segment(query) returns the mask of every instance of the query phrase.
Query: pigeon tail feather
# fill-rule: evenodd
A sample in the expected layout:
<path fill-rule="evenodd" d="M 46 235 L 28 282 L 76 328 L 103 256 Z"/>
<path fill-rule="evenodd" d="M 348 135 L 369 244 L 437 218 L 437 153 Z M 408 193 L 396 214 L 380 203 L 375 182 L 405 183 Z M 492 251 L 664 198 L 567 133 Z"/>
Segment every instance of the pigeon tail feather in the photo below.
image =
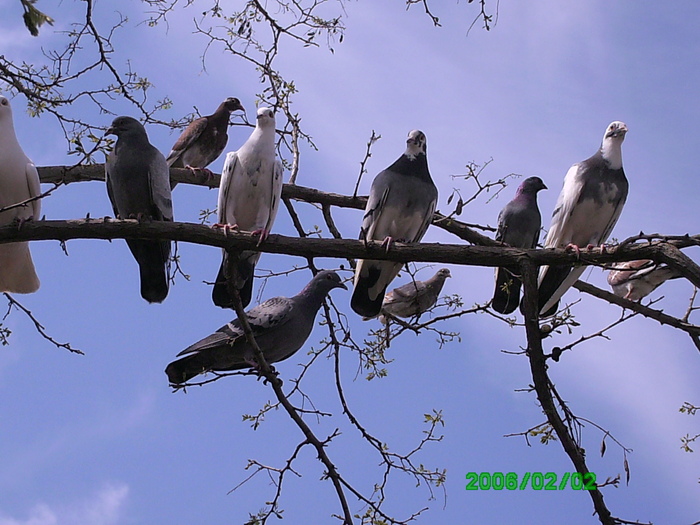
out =
<path fill-rule="evenodd" d="M 24 242 L 22 243 L 11 243 L 0 246 L 0 267 L 2 270 L 0 273 L 0 292 L 19 293 L 32 293 L 38 290 L 40 283 L 32 261 L 28 243 Z"/>
<path fill-rule="evenodd" d="M 169 243 L 164 243 L 148 241 L 128 241 L 128 245 L 132 252 L 139 266 L 140 280 L 140 289 L 142 298 L 151 303 L 162 303 L 169 293 L 168 271 Z"/>
<path fill-rule="evenodd" d="M 381 291 L 373 301 L 370 297 L 368 292 L 376 283 L 380 276 L 381 272 L 380 268 L 370 265 L 367 277 L 359 277 L 355 285 L 351 301 L 351 307 L 357 314 L 365 317 L 372 318 L 376 316 L 380 313 L 384 297 L 386 291 L 386 287 Z"/>
<path fill-rule="evenodd" d="M 492 304 L 493 309 L 497 312 L 503 314 L 509 314 L 516 310 L 518 306 L 520 297 L 521 281 L 516 275 L 518 270 L 515 268 L 498 268 L 496 272 L 496 282 Z"/>

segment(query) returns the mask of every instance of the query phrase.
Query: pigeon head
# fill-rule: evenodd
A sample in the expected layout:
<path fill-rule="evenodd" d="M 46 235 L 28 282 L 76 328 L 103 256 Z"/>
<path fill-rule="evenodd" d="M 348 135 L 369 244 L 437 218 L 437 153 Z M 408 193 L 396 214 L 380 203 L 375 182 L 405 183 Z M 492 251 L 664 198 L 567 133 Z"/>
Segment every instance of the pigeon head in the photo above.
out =
<path fill-rule="evenodd" d="M 624 138 L 624 137 L 628 130 L 628 128 L 626 124 L 620 121 L 613 121 L 608 127 L 606 131 L 604 139 L 613 138 L 619 137 L 621 142 Z"/>
<path fill-rule="evenodd" d="M 8 99 L 4 96 L 0 96 L 0 119 L 4 119 L 9 117 L 11 121 L 12 116 L 12 112 L 10 103 Z"/>
<path fill-rule="evenodd" d="M 621 146 L 627 132 L 628 128 L 626 124 L 620 121 L 614 121 L 607 127 L 600 150 L 603 157 L 611 169 L 622 169 L 622 161 Z"/>
<path fill-rule="evenodd" d="M 538 191 L 548 189 L 546 185 L 543 182 L 541 178 L 537 177 L 529 177 L 522 182 L 519 187 L 517 193 L 533 194 L 536 195 Z"/>
<path fill-rule="evenodd" d="M 342 288 L 347 290 L 340 277 L 335 271 L 329 270 L 322 270 L 318 272 L 301 293 L 308 295 L 318 295 L 324 297 L 331 290 L 335 288 Z"/>
<path fill-rule="evenodd" d="M 124 135 L 146 135 L 145 129 L 141 123 L 132 117 L 126 116 L 121 116 L 114 119 L 111 125 L 104 134 L 107 135 L 116 135 L 118 138 Z"/>
<path fill-rule="evenodd" d="M 419 130 L 413 130 L 409 132 L 407 140 L 407 148 L 405 154 L 411 161 L 421 154 L 426 155 L 427 147 L 427 142 L 425 134 Z"/>
<path fill-rule="evenodd" d="M 257 126 L 262 128 L 267 127 L 275 128 L 275 118 L 273 110 L 266 107 L 262 107 L 257 109 Z"/>
<path fill-rule="evenodd" d="M 230 112 L 240 110 L 245 112 L 245 109 L 237 98 L 233 97 L 228 97 L 222 104 L 223 108 Z"/>
<path fill-rule="evenodd" d="M 443 280 L 451 277 L 451 273 L 449 269 L 447 268 L 441 268 L 436 274 L 437 277 Z"/>

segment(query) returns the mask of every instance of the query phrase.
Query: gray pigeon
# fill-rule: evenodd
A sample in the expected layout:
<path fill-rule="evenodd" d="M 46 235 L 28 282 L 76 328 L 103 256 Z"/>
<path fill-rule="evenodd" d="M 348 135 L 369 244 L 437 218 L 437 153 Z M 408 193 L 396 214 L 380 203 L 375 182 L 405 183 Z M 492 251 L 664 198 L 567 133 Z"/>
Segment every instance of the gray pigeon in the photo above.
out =
<path fill-rule="evenodd" d="M 438 197 L 438 193 L 429 173 L 426 150 L 426 136 L 420 130 L 413 130 L 408 135 L 406 151 L 390 166 L 377 175 L 372 183 L 360 234 L 360 240 L 381 240 L 385 242 L 388 250 L 392 241 L 415 243 L 420 241 L 432 220 Z M 389 261 L 365 260 L 359 259 L 355 270 L 354 289 L 351 301 L 351 308 L 359 315 L 371 318 L 379 314 L 387 287 L 400 271 L 403 264 Z"/>
<path fill-rule="evenodd" d="M 541 224 L 541 217 L 537 202 L 537 192 L 548 188 L 539 177 L 531 177 L 524 180 L 517 189 L 515 196 L 501 211 L 498 217 L 498 229 L 496 235 L 496 240 L 512 247 L 528 249 L 535 248 L 539 239 Z M 519 305 L 521 284 L 518 267 L 500 267 L 495 270 L 495 288 L 492 303 L 493 310 L 502 314 L 511 314 Z"/>
<path fill-rule="evenodd" d="M 115 215 L 121 219 L 134 218 L 144 220 L 173 221 L 173 215 L 168 166 L 163 155 L 150 144 L 144 127 L 135 119 L 125 116 L 115 118 L 106 134 L 117 135 L 117 141 L 105 164 L 107 190 Z M 171 241 L 126 240 L 128 246 L 140 267 L 141 296 L 149 302 L 162 302 L 168 294 L 168 275 Z"/>
<path fill-rule="evenodd" d="M 210 174 L 206 167 L 217 159 L 222 153 L 227 145 L 228 139 L 227 131 L 231 112 L 238 110 L 246 111 L 237 98 L 229 97 L 219 105 L 216 111 L 211 115 L 201 117 L 192 121 L 182 133 L 172 148 L 166 160 L 169 167 L 187 168 L 193 171 L 204 171 Z M 176 183 L 172 183 L 173 189 Z"/>
<path fill-rule="evenodd" d="M 335 288 L 347 289 L 335 271 L 323 270 L 316 274 L 303 290 L 292 298 L 276 297 L 266 301 L 248 311 L 247 316 L 256 341 L 269 364 L 282 361 L 290 357 L 302 347 L 308 338 L 313 328 L 316 315 L 329 291 Z M 171 384 L 182 384 L 199 374 L 211 371 L 224 371 L 239 370 L 257 367 L 252 348 L 247 341 L 239 320 L 236 318 L 212 334 L 187 348 L 178 355 L 183 357 L 169 364 L 165 371 Z"/>
<path fill-rule="evenodd" d="M 628 194 L 628 182 L 623 171 L 621 145 L 629 128 L 623 122 L 614 121 L 607 127 L 600 149 L 591 157 L 571 167 L 565 177 L 563 188 L 557 202 L 545 243 L 545 248 L 564 248 L 578 251 L 582 248 L 602 245 L 610 234 L 620 215 Z M 542 266 L 539 275 L 539 302 L 540 316 L 545 317 L 553 315 L 558 308 L 559 299 L 573 285 L 583 272 L 586 267 L 556 266 Z"/>
<path fill-rule="evenodd" d="M 246 231 L 259 235 L 261 243 L 269 234 L 277 214 L 283 185 L 283 168 L 275 152 L 275 119 L 273 111 L 268 108 L 259 108 L 257 114 L 257 124 L 250 137 L 238 151 L 228 153 L 222 173 L 218 199 L 218 226 Z M 249 304 L 252 296 L 253 272 L 261 254 L 256 251 L 243 251 L 236 258 L 230 255 L 223 249 L 222 262 L 212 292 L 212 297 L 214 304 L 223 308 L 233 308 L 233 287 L 239 290 L 242 303 L 244 307 Z M 233 278 L 235 264 L 237 277 Z"/>
<path fill-rule="evenodd" d="M 0 209 L 37 197 L 41 194 L 38 172 L 30 159 L 26 156 L 17 139 L 14 128 L 10 102 L 5 96 L 0 96 Z M 32 293 L 39 289 L 40 283 L 36 274 L 27 242 L 0 244 L 0 292 L 21 293 Z M 28 220 L 40 218 L 41 201 L 37 199 L 24 205 L 0 212 L 0 225 L 6 225 L 15 222 L 20 224 Z"/>
<path fill-rule="evenodd" d="M 658 264 L 651 260 L 645 259 L 614 264 L 613 270 L 609 272 L 607 280 L 615 295 L 633 301 L 638 301 L 649 294 L 666 281 L 672 279 L 678 278 L 682 276 L 680 272 L 662 263 Z"/>
<path fill-rule="evenodd" d="M 388 324 L 388 320 L 384 314 L 389 314 L 395 317 L 408 318 L 417 317 L 432 307 L 437 301 L 446 279 L 451 277 L 450 270 L 446 268 L 441 268 L 431 278 L 425 281 L 412 281 L 394 289 L 385 295 L 379 319 L 384 324 Z"/>

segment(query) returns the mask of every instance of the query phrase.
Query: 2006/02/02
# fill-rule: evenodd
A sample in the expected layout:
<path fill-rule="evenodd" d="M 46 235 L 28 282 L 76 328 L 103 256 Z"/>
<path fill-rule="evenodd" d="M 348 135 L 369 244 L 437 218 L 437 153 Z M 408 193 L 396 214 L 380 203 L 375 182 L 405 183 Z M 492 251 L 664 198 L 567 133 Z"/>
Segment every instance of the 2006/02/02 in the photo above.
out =
<path fill-rule="evenodd" d="M 560 482 L 557 484 L 558 475 L 553 472 L 525 472 L 519 484 L 517 474 L 513 472 L 506 473 L 500 472 L 491 473 L 487 472 L 468 472 L 465 477 L 469 481 L 466 486 L 466 490 L 517 490 L 524 490 L 529 486 L 534 490 L 564 490 L 569 485 L 572 490 L 596 490 L 596 474 L 592 472 L 582 474 L 577 472 L 573 473 L 564 473 Z"/>

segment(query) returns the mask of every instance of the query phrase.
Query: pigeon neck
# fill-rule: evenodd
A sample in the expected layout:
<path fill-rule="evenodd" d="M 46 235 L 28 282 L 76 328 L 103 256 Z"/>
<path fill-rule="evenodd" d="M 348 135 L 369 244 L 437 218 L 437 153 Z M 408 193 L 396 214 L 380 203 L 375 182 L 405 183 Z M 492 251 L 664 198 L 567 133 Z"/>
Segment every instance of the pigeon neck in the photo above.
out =
<path fill-rule="evenodd" d="M 307 303 L 320 306 L 320 305 L 326 296 L 328 292 L 324 287 L 320 286 L 314 281 L 310 282 L 298 295 L 300 299 Z"/>
<path fill-rule="evenodd" d="M 427 180 L 430 180 L 426 155 L 422 153 L 412 158 L 410 158 L 405 154 L 400 157 L 388 168 L 391 170 L 403 174 L 414 175 Z"/>
<path fill-rule="evenodd" d="M 613 138 L 606 138 L 601 145 L 600 152 L 610 169 L 617 170 L 621 169 L 622 167 L 621 141 Z"/>

